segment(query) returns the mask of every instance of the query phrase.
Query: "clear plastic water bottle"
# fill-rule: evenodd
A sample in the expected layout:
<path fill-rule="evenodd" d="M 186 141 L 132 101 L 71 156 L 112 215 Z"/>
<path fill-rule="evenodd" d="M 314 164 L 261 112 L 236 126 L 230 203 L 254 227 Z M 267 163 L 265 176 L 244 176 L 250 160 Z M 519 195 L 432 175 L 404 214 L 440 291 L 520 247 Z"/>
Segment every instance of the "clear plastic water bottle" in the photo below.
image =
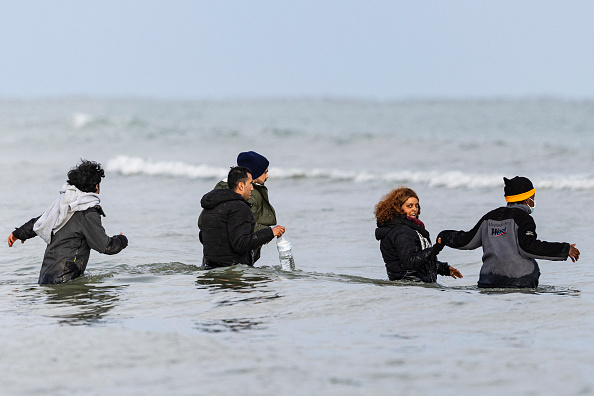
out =
<path fill-rule="evenodd" d="M 281 269 L 286 270 L 295 270 L 295 265 L 292 253 L 292 248 L 291 243 L 285 235 L 284 235 L 277 239 L 277 246 L 279 254 Z"/>

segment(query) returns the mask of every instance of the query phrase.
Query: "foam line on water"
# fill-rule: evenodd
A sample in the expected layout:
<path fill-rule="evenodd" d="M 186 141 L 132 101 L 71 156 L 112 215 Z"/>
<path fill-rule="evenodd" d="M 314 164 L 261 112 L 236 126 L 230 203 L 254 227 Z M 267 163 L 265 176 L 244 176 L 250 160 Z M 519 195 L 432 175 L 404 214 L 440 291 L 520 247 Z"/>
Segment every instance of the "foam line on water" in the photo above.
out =
<path fill-rule="evenodd" d="M 503 174 L 488 174 L 457 171 L 402 171 L 385 173 L 381 172 L 315 168 L 310 169 L 302 168 L 282 168 L 270 167 L 270 177 L 281 179 L 301 178 L 318 179 L 327 179 L 333 181 L 350 181 L 358 183 L 364 182 L 383 181 L 393 183 L 405 183 L 426 184 L 432 187 L 440 187 L 452 189 L 458 189 L 499 188 L 503 186 Z M 135 157 L 122 155 L 109 160 L 106 167 L 107 171 L 116 172 L 124 176 L 135 175 L 163 176 L 208 179 L 222 179 L 228 174 L 228 168 L 216 167 L 206 164 L 195 165 L 186 163 L 182 161 L 157 161 Z M 570 177 L 560 176 L 556 177 L 534 178 L 535 186 L 538 189 L 571 190 L 589 190 L 594 189 L 594 179 L 588 175 L 577 175 Z"/>
<path fill-rule="evenodd" d="M 196 178 L 224 178 L 227 174 L 229 169 L 215 167 L 207 165 L 193 165 L 178 161 L 153 161 L 137 157 L 119 156 L 108 161 L 106 168 L 107 171 L 116 172 L 126 176 L 142 174 L 153 176 L 166 176 Z"/>

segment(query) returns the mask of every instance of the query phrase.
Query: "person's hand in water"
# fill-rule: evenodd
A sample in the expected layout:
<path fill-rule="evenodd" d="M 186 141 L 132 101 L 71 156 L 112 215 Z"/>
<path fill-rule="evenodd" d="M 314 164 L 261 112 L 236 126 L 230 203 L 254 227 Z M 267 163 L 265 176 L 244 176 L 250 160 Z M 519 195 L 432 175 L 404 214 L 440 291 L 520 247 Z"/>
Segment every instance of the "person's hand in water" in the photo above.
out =
<path fill-rule="evenodd" d="M 449 268 L 450 276 L 456 279 L 457 278 L 463 278 L 463 276 L 460 272 L 460 271 L 455 268 L 451 266 Z"/>

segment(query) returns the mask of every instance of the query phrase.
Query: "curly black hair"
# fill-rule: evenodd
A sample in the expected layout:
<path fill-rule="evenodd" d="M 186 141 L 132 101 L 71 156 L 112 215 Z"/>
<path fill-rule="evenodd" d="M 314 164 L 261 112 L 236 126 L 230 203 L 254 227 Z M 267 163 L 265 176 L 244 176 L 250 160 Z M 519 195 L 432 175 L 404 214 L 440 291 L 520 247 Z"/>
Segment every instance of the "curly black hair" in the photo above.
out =
<path fill-rule="evenodd" d="M 94 193 L 96 190 L 96 186 L 101 183 L 101 178 L 105 177 L 104 171 L 101 167 L 101 164 L 96 162 L 81 159 L 82 162 L 68 172 L 68 184 L 75 186 L 81 191 Z"/>

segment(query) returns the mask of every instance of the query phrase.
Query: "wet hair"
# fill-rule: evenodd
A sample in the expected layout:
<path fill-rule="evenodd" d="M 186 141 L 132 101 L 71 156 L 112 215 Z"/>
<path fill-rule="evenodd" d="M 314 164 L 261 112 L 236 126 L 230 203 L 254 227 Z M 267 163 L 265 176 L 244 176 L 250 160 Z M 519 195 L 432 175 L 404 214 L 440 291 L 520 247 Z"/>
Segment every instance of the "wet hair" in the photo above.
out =
<path fill-rule="evenodd" d="M 407 187 L 402 186 L 395 189 L 385 195 L 375 207 L 374 213 L 378 223 L 384 223 L 393 220 L 399 215 L 404 214 L 402 210 L 402 206 L 409 198 L 413 197 L 419 199 L 415 191 Z M 419 206 L 418 214 L 420 215 L 421 211 Z"/>
<path fill-rule="evenodd" d="M 240 166 L 235 167 L 231 167 L 231 168 L 228 174 L 228 188 L 232 190 L 236 190 L 240 182 L 246 183 L 249 177 L 248 174 L 252 173 L 250 169 L 246 167 Z"/>
<path fill-rule="evenodd" d="M 68 172 L 68 184 L 72 185 L 84 192 L 95 193 L 97 184 L 100 184 L 101 180 L 105 175 L 100 163 L 81 159 L 82 162 Z"/>

